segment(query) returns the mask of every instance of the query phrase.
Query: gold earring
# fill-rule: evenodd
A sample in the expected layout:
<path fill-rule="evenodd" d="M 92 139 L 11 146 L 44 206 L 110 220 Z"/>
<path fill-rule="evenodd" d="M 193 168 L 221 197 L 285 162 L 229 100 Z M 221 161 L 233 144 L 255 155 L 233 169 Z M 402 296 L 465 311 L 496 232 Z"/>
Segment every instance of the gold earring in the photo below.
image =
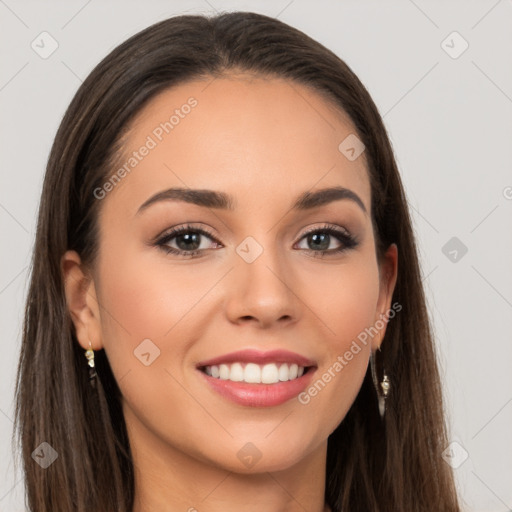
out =
<path fill-rule="evenodd" d="M 384 370 L 383 373 L 383 380 L 379 383 L 377 378 L 376 369 L 375 358 L 375 354 L 372 350 L 370 357 L 370 361 L 371 371 L 372 377 L 377 394 L 378 398 L 379 412 L 382 419 L 384 418 L 385 410 L 385 402 L 388 396 L 391 387 L 391 383 Z M 380 346 L 378 350 L 380 351 Z"/>
<path fill-rule="evenodd" d="M 89 348 L 85 353 L 85 357 L 86 357 L 88 361 L 89 371 L 89 380 L 92 387 L 95 388 L 96 386 L 96 378 L 95 380 L 96 375 L 95 366 L 94 355 L 94 351 L 93 351 L 91 342 L 89 340 Z"/>

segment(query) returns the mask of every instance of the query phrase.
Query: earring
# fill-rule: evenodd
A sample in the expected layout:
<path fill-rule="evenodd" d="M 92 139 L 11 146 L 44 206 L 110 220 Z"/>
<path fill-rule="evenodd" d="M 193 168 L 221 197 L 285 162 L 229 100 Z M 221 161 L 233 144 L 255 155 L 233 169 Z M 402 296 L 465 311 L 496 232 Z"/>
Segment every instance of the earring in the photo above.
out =
<path fill-rule="evenodd" d="M 385 412 L 385 401 L 388 396 L 391 385 L 390 380 L 383 370 L 383 379 L 379 384 L 378 381 L 376 371 L 375 356 L 375 352 L 372 351 L 370 357 L 370 362 L 372 377 L 377 394 L 378 398 L 379 410 L 380 415 L 383 420 Z M 379 390 L 379 386 L 380 388 L 382 391 Z M 380 346 L 378 350 L 380 351 Z"/>
<path fill-rule="evenodd" d="M 96 381 L 95 379 L 96 375 L 94 357 L 94 351 L 93 351 L 91 342 L 89 342 L 89 348 L 85 353 L 85 357 L 86 357 L 88 361 L 89 371 L 89 379 L 90 383 L 93 388 L 96 388 Z"/>

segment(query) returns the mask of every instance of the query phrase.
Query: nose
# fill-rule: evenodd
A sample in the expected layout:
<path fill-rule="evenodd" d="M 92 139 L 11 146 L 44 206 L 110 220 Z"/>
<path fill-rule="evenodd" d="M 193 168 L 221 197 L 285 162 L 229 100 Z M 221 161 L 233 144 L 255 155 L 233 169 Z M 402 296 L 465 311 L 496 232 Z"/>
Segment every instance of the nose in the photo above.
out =
<path fill-rule="evenodd" d="M 235 254 L 235 264 L 227 284 L 226 314 L 231 322 L 239 324 L 246 323 L 253 323 L 262 328 L 288 325 L 299 320 L 301 308 L 301 301 L 299 297 L 298 281 L 291 266 L 284 261 L 283 255 L 277 255 L 275 250 L 266 249 L 251 263 Z"/>

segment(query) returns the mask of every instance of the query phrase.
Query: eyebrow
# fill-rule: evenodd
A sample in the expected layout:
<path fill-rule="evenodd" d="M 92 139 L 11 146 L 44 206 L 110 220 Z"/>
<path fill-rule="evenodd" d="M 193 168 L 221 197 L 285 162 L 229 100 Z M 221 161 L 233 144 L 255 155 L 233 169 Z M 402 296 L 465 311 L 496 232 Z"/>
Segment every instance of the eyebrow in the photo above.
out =
<path fill-rule="evenodd" d="M 223 192 L 203 189 L 197 189 L 171 188 L 159 192 L 148 199 L 140 206 L 136 214 L 139 215 L 151 205 L 163 201 L 181 201 L 197 205 L 202 207 L 233 211 L 236 207 L 236 202 L 233 197 Z M 349 200 L 355 202 L 367 215 L 367 210 L 362 200 L 356 193 L 349 189 L 342 187 L 330 187 L 311 192 L 307 191 L 298 196 L 290 209 L 300 211 L 309 210 L 315 208 L 340 200 Z"/>

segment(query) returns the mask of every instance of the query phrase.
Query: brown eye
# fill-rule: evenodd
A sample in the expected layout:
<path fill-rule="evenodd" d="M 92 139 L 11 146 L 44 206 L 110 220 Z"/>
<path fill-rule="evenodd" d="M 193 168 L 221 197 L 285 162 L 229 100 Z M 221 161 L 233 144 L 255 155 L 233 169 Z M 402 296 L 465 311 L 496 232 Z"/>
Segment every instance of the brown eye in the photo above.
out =
<path fill-rule="evenodd" d="M 349 249 L 356 247 L 358 243 L 354 237 L 344 230 L 327 225 L 323 227 L 311 229 L 302 236 L 301 241 L 305 240 L 308 247 L 304 249 L 316 256 L 331 255 L 338 254 Z M 338 246 L 331 249 L 329 247 L 334 239 L 338 241 Z"/>
<path fill-rule="evenodd" d="M 194 257 L 209 249 L 207 242 L 202 240 L 211 239 L 216 246 L 220 245 L 216 240 L 211 233 L 202 228 L 197 228 L 190 226 L 183 226 L 178 228 L 174 229 L 163 236 L 156 242 L 156 245 L 166 252 L 182 256 Z M 176 247 L 170 246 L 171 241 Z M 200 248 L 202 243 L 204 243 L 204 247 Z"/>

